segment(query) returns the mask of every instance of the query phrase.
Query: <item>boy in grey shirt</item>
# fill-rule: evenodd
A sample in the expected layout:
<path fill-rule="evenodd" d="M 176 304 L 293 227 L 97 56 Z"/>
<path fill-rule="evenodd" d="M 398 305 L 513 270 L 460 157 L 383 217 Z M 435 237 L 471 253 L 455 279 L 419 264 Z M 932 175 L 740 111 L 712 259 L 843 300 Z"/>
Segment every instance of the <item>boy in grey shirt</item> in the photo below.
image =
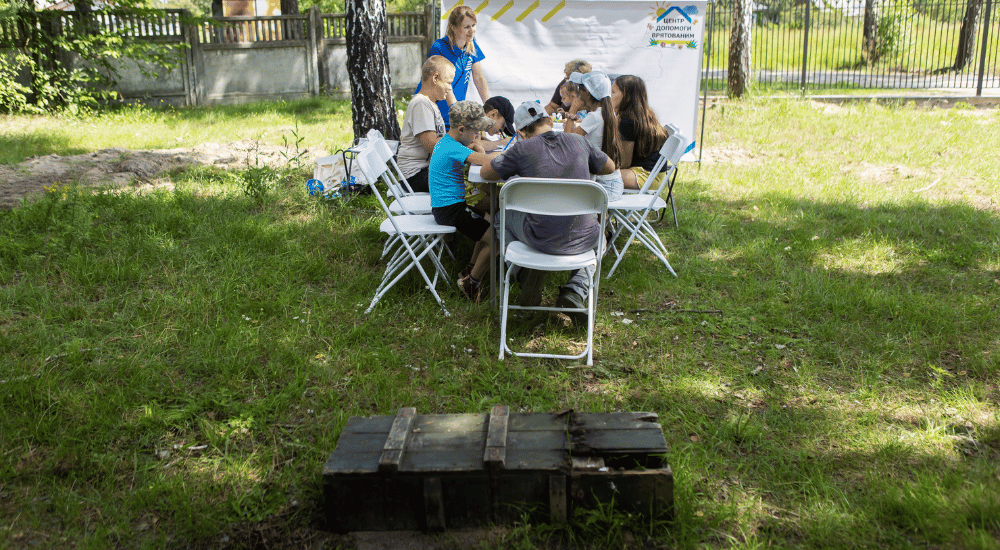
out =
<path fill-rule="evenodd" d="M 514 124 L 520 139 L 501 155 L 482 167 L 481 176 L 490 181 L 508 179 L 515 176 L 569 179 L 593 179 L 592 175 L 606 175 L 614 171 L 615 165 L 608 156 L 587 142 L 582 136 L 552 131 L 553 123 L 547 112 L 537 102 L 524 102 L 514 113 Z M 603 236 L 596 215 L 570 217 L 539 216 L 510 212 L 507 218 L 506 239 L 521 241 L 543 253 L 558 255 L 578 254 L 592 248 L 596 239 Z M 556 305 L 560 307 L 584 307 L 587 288 L 587 276 L 582 270 L 575 270 L 561 290 Z M 524 270 L 517 275 L 522 287 L 518 303 L 523 306 L 535 306 L 540 304 L 545 271 Z M 586 321 L 585 314 L 574 315 L 574 322 Z"/>

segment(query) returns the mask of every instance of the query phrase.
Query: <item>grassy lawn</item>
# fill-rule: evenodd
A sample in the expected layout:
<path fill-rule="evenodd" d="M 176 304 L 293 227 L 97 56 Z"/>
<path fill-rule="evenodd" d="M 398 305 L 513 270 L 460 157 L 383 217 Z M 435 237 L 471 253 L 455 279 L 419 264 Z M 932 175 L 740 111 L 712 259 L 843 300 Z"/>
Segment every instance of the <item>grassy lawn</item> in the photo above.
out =
<path fill-rule="evenodd" d="M 424 413 L 472 413 L 503 403 L 518 411 L 654 411 L 661 419 L 676 480 L 676 520 L 672 525 L 593 515 L 579 515 L 570 530 L 523 524 L 498 531 L 489 548 L 547 548 L 566 540 L 604 547 L 1000 548 L 1000 321 L 1000 170 L 996 161 L 1000 116 L 997 111 L 931 110 L 863 104 L 840 107 L 797 100 L 757 100 L 718 105 L 708 111 L 703 168 L 684 166 L 677 183 L 680 230 L 665 221 L 659 226 L 678 279 L 636 246 L 600 292 L 594 366 L 546 360 L 497 359 L 499 328 L 488 306 L 465 303 L 454 288 L 442 290 L 452 316 L 447 318 L 414 276 L 396 286 L 369 315 L 363 315 L 381 275 L 379 217 L 373 201 L 317 202 L 303 192 L 308 170 L 298 170 L 259 201 L 243 193 L 240 173 L 202 167 L 172 174 L 176 191 L 139 194 L 58 187 L 33 204 L 0 213 L 0 548 L 336 548 L 345 541 L 321 532 L 320 468 L 349 416 L 393 414 L 409 405 Z M 349 104 L 320 101 L 191 110 L 127 110 L 81 119 L 2 117 L 5 161 L 33 155 L 78 153 L 108 146 L 163 147 L 253 138 L 275 141 L 296 124 L 307 145 L 344 146 L 350 137 Z M 543 323 L 517 327 L 514 335 L 541 349 L 580 342 L 583 333 L 553 316 Z M 457 273 L 471 247 L 459 248 Z"/>

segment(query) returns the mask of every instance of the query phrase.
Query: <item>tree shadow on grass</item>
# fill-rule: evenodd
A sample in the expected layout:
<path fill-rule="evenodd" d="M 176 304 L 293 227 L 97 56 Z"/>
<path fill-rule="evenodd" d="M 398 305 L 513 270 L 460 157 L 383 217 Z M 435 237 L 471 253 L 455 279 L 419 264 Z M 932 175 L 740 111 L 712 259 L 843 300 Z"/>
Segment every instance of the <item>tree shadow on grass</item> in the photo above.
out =
<path fill-rule="evenodd" d="M 86 152 L 83 148 L 72 147 L 70 138 L 51 135 L 38 131 L 34 131 L 29 134 L 22 133 L 16 134 L 0 134 L 0 150 L 9 151 L 23 151 L 37 157 L 53 154 L 57 154 L 62 156 L 80 154 Z M 17 163 L 32 157 L 16 159 L 13 161 Z"/>

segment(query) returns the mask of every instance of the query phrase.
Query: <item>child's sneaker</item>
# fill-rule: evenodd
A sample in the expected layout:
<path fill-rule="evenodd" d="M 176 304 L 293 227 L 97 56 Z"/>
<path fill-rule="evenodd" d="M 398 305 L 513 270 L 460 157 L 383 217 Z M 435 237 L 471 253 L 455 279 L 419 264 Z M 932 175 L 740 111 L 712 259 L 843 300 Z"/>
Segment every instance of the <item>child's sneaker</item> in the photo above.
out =
<path fill-rule="evenodd" d="M 474 303 L 478 303 L 481 301 L 483 286 L 481 283 L 473 282 L 471 276 L 466 276 L 456 281 L 463 294 L 469 300 Z"/>

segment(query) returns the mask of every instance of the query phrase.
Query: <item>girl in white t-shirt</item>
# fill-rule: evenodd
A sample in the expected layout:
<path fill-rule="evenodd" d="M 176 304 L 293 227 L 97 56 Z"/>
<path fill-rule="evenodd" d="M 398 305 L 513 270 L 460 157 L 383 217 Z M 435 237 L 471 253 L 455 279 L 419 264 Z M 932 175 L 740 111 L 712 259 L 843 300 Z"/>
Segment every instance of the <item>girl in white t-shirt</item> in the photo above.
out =
<path fill-rule="evenodd" d="M 582 121 L 568 120 L 564 122 L 564 131 L 583 135 L 585 139 L 610 157 L 617 167 L 621 164 L 621 141 L 618 129 L 618 122 L 611 100 L 611 80 L 601 71 L 593 71 L 588 73 L 573 72 L 570 76 L 570 81 L 580 85 L 579 96 L 583 107 L 589 111 Z M 604 186 L 608 194 L 610 203 L 621 197 L 624 186 L 620 170 L 616 169 L 612 174 L 605 176 L 597 176 L 597 182 Z"/>

